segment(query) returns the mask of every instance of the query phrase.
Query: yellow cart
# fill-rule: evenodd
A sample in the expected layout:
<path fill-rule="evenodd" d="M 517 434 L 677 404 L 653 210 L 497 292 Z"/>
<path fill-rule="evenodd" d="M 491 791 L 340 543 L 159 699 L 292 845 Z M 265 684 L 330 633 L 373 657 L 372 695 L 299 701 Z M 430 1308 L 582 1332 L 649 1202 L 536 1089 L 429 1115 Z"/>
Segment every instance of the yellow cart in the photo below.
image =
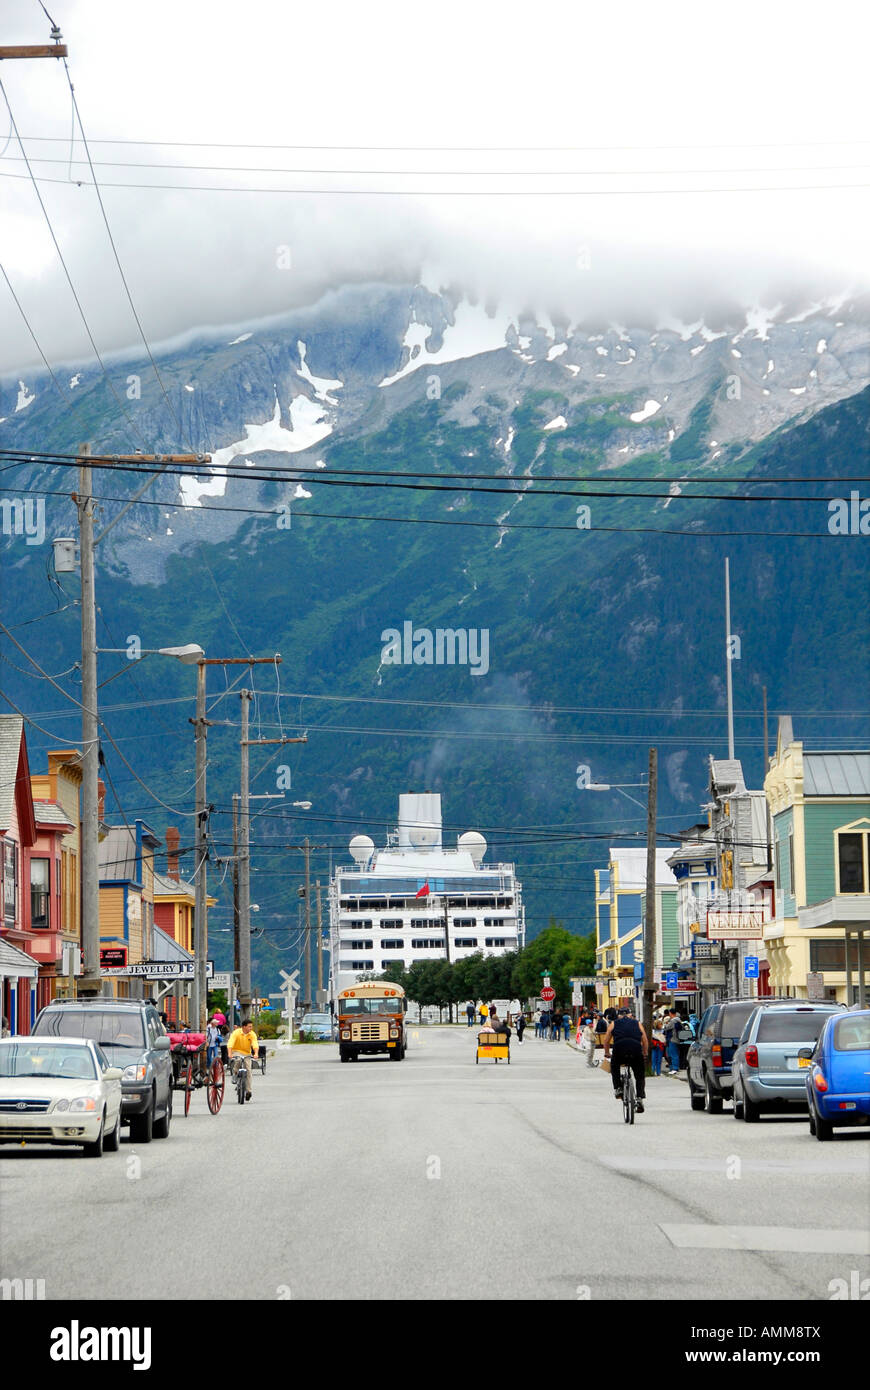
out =
<path fill-rule="evenodd" d="M 501 1060 L 506 1060 L 510 1064 L 509 1034 L 503 1033 L 497 1033 L 489 1030 L 478 1033 L 476 1055 L 476 1065 L 482 1057 L 492 1059 L 497 1063 Z"/>

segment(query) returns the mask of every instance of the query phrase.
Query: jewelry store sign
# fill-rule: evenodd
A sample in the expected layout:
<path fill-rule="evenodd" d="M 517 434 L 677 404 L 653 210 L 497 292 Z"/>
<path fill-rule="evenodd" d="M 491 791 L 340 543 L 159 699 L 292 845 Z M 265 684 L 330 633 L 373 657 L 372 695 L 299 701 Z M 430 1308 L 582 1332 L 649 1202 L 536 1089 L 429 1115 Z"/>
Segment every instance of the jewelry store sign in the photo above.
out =
<path fill-rule="evenodd" d="M 108 977 L 142 977 L 156 979 L 193 979 L 195 974 L 195 963 L 191 961 L 146 961 L 129 964 L 125 966 L 103 969 L 100 975 Z M 214 963 L 210 959 L 207 963 L 206 978 L 211 979 L 214 973 Z"/>

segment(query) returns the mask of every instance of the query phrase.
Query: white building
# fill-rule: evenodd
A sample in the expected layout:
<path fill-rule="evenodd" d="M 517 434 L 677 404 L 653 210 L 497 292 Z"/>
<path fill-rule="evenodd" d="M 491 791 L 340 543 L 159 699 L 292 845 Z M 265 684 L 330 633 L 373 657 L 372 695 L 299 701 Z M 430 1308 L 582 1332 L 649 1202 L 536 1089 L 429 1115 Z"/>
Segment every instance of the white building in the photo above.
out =
<path fill-rule="evenodd" d="M 483 836 L 473 830 L 458 836 L 456 849 L 442 847 L 441 794 L 400 794 L 398 829 L 387 837 L 387 847 L 377 851 L 371 838 L 359 834 L 349 844 L 352 866 L 337 867 L 331 879 L 329 894 L 330 936 L 330 992 L 333 996 L 367 972 L 381 973 L 389 965 L 401 964 L 406 970 L 418 960 L 445 959 L 452 961 L 479 952 L 500 955 L 524 946 L 524 915 L 521 887 L 512 864 L 483 865 L 487 845 Z M 417 896 L 428 884 L 428 895 Z"/>

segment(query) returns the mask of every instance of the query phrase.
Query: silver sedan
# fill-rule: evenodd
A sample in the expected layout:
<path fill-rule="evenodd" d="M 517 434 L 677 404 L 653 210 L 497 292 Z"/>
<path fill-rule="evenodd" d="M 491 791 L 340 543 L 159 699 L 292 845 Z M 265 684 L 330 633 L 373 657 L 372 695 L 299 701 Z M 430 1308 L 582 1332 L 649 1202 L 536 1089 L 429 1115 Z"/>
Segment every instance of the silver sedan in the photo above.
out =
<path fill-rule="evenodd" d="M 113 1067 L 99 1045 L 87 1039 L 21 1036 L 0 1040 L 0 1143 L 80 1145 L 86 1156 L 100 1157 L 104 1149 L 117 1150 L 120 1142 L 121 1068 Z"/>

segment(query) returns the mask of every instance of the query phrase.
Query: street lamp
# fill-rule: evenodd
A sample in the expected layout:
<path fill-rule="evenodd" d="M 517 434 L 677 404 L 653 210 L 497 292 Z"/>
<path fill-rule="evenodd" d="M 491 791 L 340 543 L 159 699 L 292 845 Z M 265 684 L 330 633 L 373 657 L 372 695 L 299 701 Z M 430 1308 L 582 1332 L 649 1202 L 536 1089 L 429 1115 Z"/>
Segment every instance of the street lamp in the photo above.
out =
<path fill-rule="evenodd" d="M 640 806 L 643 810 L 647 811 L 647 806 L 623 790 L 624 787 L 641 788 L 646 788 L 647 784 L 643 782 L 634 784 L 598 784 L 592 783 L 580 788 L 580 790 L 597 791 L 604 791 L 617 790 L 627 799 Z"/>

